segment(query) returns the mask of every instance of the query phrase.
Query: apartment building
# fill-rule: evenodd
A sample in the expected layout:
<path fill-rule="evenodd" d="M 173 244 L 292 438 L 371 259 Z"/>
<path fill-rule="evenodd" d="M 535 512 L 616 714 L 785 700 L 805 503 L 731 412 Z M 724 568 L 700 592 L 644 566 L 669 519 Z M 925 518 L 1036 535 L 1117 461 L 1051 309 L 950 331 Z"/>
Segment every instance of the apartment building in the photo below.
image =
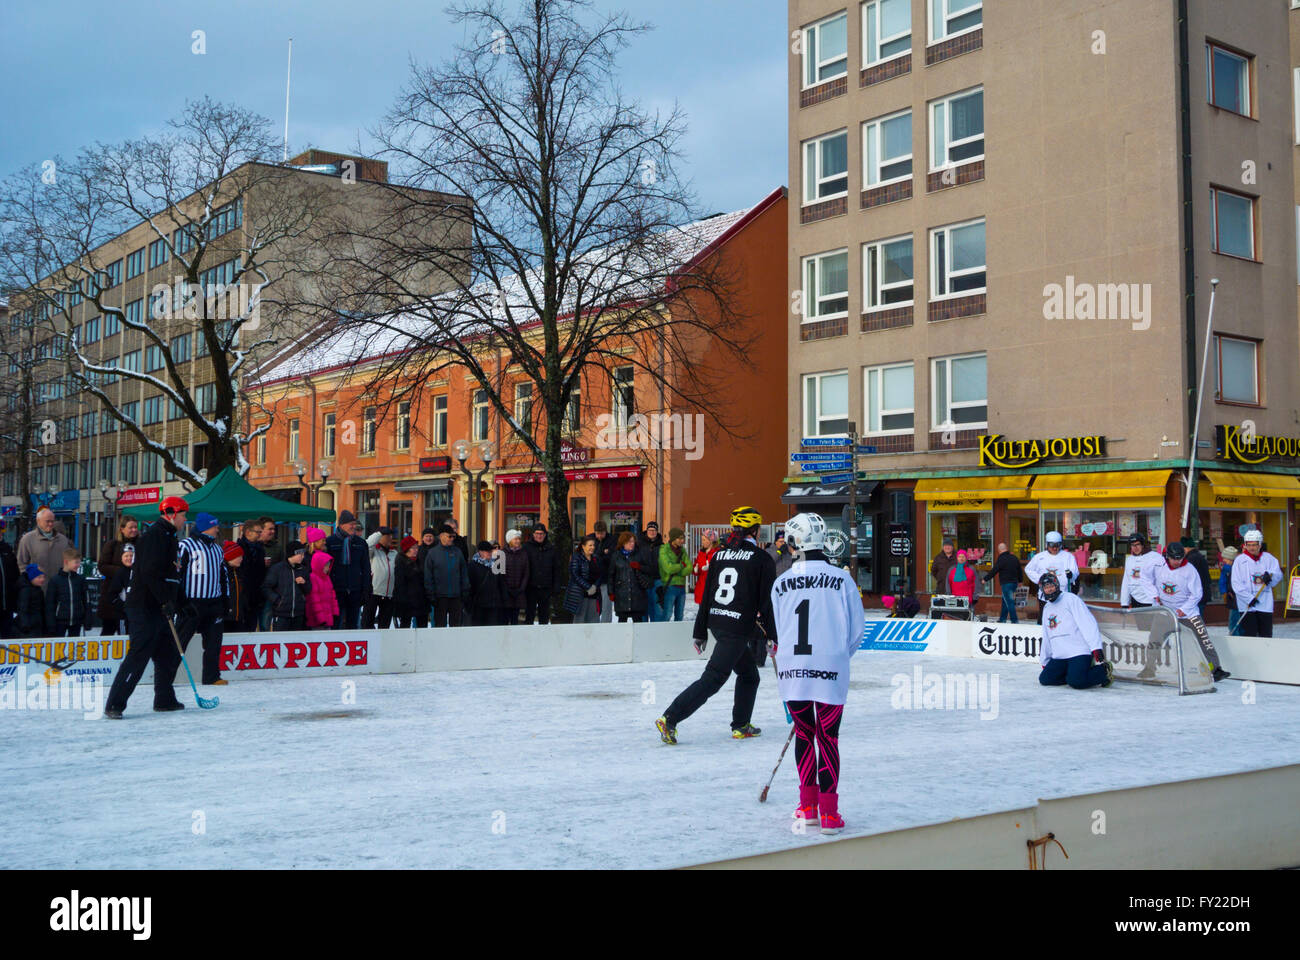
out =
<path fill-rule="evenodd" d="M 1000 541 L 1025 556 L 1055 529 L 1087 567 L 1080 592 L 1087 601 L 1116 601 L 1129 540 L 1140 531 L 1158 545 L 1191 532 L 1211 556 L 1257 525 L 1285 566 L 1295 563 L 1300 339 L 1296 297 L 1300 183 L 1300 9 L 1277 0 L 1064 0 L 1047 4 L 1029 0 L 790 0 L 789 175 L 799 191 L 791 205 L 788 445 L 797 451 L 802 437 L 843 435 L 853 421 L 869 453 L 859 460 L 862 584 L 879 592 L 908 576 L 923 593 L 937 590 L 927 571 L 945 539 L 991 560 Z M 790 478 L 783 500 L 792 508 L 821 509 L 836 526 L 849 489 Z M 890 556 L 890 524 L 908 524 L 912 554 Z M 1196 509 L 1182 522 L 1192 460 Z M 1211 337 L 1206 337 L 1212 278 L 1218 280 Z M 1208 354 L 1204 393 L 1198 396 L 1202 359 Z"/>
<path fill-rule="evenodd" d="M 189 489 L 91 394 L 76 387 L 67 356 L 67 337 L 73 334 L 87 358 L 97 364 L 167 378 L 162 351 L 142 333 L 124 326 L 114 314 L 99 314 L 76 286 L 63 292 L 65 309 L 52 311 L 48 304 L 23 308 L 24 294 L 16 294 L 8 321 L 13 335 L 25 324 L 35 332 L 34 396 L 30 398 L 38 424 L 53 425 L 56 443 L 41 443 L 29 467 L 32 505 L 51 505 L 75 541 L 91 549 L 112 531 L 114 509 L 154 501 Z M 226 182 L 247 185 L 214 209 L 208 222 L 206 264 L 200 283 L 209 297 L 233 279 L 241 250 L 247 249 L 246 226 L 269 219 L 283 222 L 287 205 L 329 210 L 345 205 L 355 215 L 383 217 L 404 200 L 388 187 L 386 162 L 312 149 L 295 156 L 275 175 L 243 174 L 256 165 L 247 164 L 228 175 Z M 160 238 L 152 225 L 142 222 L 91 252 L 106 304 L 121 307 L 132 319 L 145 319 L 164 336 L 202 415 L 214 411 L 217 386 L 201 321 L 170 310 L 180 269 L 174 259 L 194 246 L 185 225 L 199 220 L 202 198 L 197 193 L 177 205 L 178 215 L 156 214 L 154 223 L 171 226 L 169 239 Z M 110 372 L 97 380 L 124 416 L 140 426 L 150 439 L 167 447 L 177 461 L 201 472 L 207 465 L 206 437 L 159 387 Z M 301 337 L 316 320 L 294 304 L 311 301 L 314 282 L 302 266 L 312 260 L 319 230 L 281 239 L 265 255 L 272 292 L 259 313 L 254 336 L 282 341 Z M 14 456 L 8 450 L 0 467 L 0 507 L 26 514 Z M 24 399 L 11 390 L 4 413 L 12 417 Z M 426 199 L 438 196 L 427 191 L 413 191 Z M 9 375 L 17 374 L 17 362 L 10 362 Z"/>

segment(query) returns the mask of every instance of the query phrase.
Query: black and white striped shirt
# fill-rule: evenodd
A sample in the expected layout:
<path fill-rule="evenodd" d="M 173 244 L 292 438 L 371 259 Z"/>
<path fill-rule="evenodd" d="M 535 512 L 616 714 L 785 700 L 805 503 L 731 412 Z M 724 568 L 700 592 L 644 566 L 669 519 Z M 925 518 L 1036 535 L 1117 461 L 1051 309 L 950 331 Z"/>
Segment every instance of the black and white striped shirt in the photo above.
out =
<path fill-rule="evenodd" d="M 202 534 L 196 534 L 180 542 L 178 556 L 180 563 L 183 596 L 189 599 L 216 599 L 228 596 L 228 576 L 222 547 L 212 538 Z"/>

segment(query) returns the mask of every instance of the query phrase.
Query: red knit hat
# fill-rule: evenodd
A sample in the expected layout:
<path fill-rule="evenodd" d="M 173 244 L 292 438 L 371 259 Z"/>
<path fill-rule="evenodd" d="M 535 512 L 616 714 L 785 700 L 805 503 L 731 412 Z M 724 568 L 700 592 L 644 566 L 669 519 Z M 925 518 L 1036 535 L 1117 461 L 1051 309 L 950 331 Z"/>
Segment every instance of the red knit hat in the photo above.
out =
<path fill-rule="evenodd" d="M 239 544 L 233 541 L 225 541 L 223 545 L 223 553 L 225 561 L 230 561 L 244 556 L 244 550 Z"/>
<path fill-rule="evenodd" d="M 412 547 L 418 545 L 419 541 L 410 535 L 403 537 L 400 543 L 400 552 L 404 554 Z"/>

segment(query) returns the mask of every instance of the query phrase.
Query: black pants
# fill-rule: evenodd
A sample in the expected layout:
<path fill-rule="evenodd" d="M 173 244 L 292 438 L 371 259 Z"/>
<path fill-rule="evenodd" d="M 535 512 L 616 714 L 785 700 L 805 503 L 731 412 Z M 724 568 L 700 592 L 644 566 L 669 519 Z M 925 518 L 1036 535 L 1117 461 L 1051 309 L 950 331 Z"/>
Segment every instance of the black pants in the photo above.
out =
<path fill-rule="evenodd" d="M 61 622 L 57 622 L 53 631 L 53 636 L 57 638 L 74 637 L 80 637 L 83 629 L 78 625 L 71 625 Z"/>
<path fill-rule="evenodd" d="M 502 623 L 505 625 L 514 625 L 519 623 L 519 617 L 520 607 L 505 607 L 502 612 Z"/>
<path fill-rule="evenodd" d="M 180 654 L 176 648 L 169 624 L 160 610 L 133 607 L 129 615 L 130 625 L 129 648 L 113 682 L 105 705 L 106 709 L 124 710 L 142 674 L 145 665 L 152 659 L 154 667 L 154 707 L 174 706 L 178 701 L 173 686 L 176 672 L 180 665 Z"/>
<path fill-rule="evenodd" d="M 101 622 L 101 636 L 110 636 L 118 634 L 121 622 L 117 619 L 103 619 Z"/>
<path fill-rule="evenodd" d="M 433 627 L 461 627 L 464 613 L 463 602 L 460 598 L 440 598 L 435 599 Z"/>
<path fill-rule="evenodd" d="M 272 623 L 272 628 L 274 632 L 301 631 L 306 629 L 305 620 L 305 615 L 298 615 L 300 616 L 288 617 L 274 616 Z"/>
<path fill-rule="evenodd" d="M 350 593 L 346 591 L 337 591 L 336 596 L 340 612 L 336 620 L 334 629 L 343 630 L 355 630 L 360 628 L 363 603 L 363 597 L 359 594 Z"/>
<path fill-rule="evenodd" d="M 749 638 L 733 635 L 725 635 L 714 632 L 715 647 L 701 677 L 681 692 L 664 713 L 664 717 L 671 728 L 697 711 L 709 698 L 720 690 L 730 674 L 734 672 L 736 680 L 731 728 L 736 731 L 750 722 L 760 680 L 759 672 L 751 651 Z"/>
<path fill-rule="evenodd" d="M 550 587 L 536 588 L 530 586 L 526 592 L 526 602 L 524 623 L 529 624 L 534 623 L 534 615 L 536 615 L 536 622 L 540 624 L 548 624 L 550 620 L 550 605 L 551 591 Z"/>
<path fill-rule="evenodd" d="M 362 629 L 370 629 L 374 628 L 387 629 L 391 627 L 394 613 L 394 604 L 391 598 L 372 595 L 367 602 L 362 623 Z"/>
<path fill-rule="evenodd" d="M 1249 610 L 1243 614 L 1239 623 L 1238 635 L 1242 636 L 1273 637 L 1273 616 L 1271 612 L 1255 610 Z"/>
<path fill-rule="evenodd" d="M 405 629 L 414 627 L 423 628 L 427 628 L 429 624 L 429 618 L 427 612 L 421 612 L 413 614 L 405 612 L 398 612 L 394 618 L 395 626 L 400 629 Z"/>
<path fill-rule="evenodd" d="M 0 639 L 16 639 L 19 637 L 18 626 L 15 614 L 11 611 L 5 610 L 0 612 Z"/>
<path fill-rule="evenodd" d="M 183 614 L 178 618 L 177 631 L 182 650 L 187 650 L 189 643 L 196 633 L 201 633 L 203 639 L 202 684 L 211 684 L 220 678 L 219 661 L 224 633 L 225 600 L 219 598 L 211 599 L 198 599 L 190 601 L 189 606 L 193 608 L 193 613 Z"/>
<path fill-rule="evenodd" d="M 258 632 L 260 612 L 263 605 L 260 590 L 250 594 L 238 626 L 239 632 L 250 633 Z"/>
<path fill-rule="evenodd" d="M 788 701 L 786 706 L 792 717 L 796 733 L 795 746 L 796 764 L 801 786 L 817 785 L 820 793 L 838 793 L 838 782 L 840 774 L 840 761 L 838 734 L 844 706 L 812 701 Z"/>

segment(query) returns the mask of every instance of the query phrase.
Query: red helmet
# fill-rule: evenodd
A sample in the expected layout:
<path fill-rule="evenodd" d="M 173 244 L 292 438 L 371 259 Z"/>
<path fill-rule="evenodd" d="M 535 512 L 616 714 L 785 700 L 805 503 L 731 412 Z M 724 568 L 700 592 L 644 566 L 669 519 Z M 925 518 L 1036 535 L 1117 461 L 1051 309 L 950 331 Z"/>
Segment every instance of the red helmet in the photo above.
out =
<path fill-rule="evenodd" d="M 175 496 L 169 496 L 161 501 L 160 506 L 160 514 L 166 516 L 178 513 L 188 512 L 189 505 L 183 498 Z"/>

